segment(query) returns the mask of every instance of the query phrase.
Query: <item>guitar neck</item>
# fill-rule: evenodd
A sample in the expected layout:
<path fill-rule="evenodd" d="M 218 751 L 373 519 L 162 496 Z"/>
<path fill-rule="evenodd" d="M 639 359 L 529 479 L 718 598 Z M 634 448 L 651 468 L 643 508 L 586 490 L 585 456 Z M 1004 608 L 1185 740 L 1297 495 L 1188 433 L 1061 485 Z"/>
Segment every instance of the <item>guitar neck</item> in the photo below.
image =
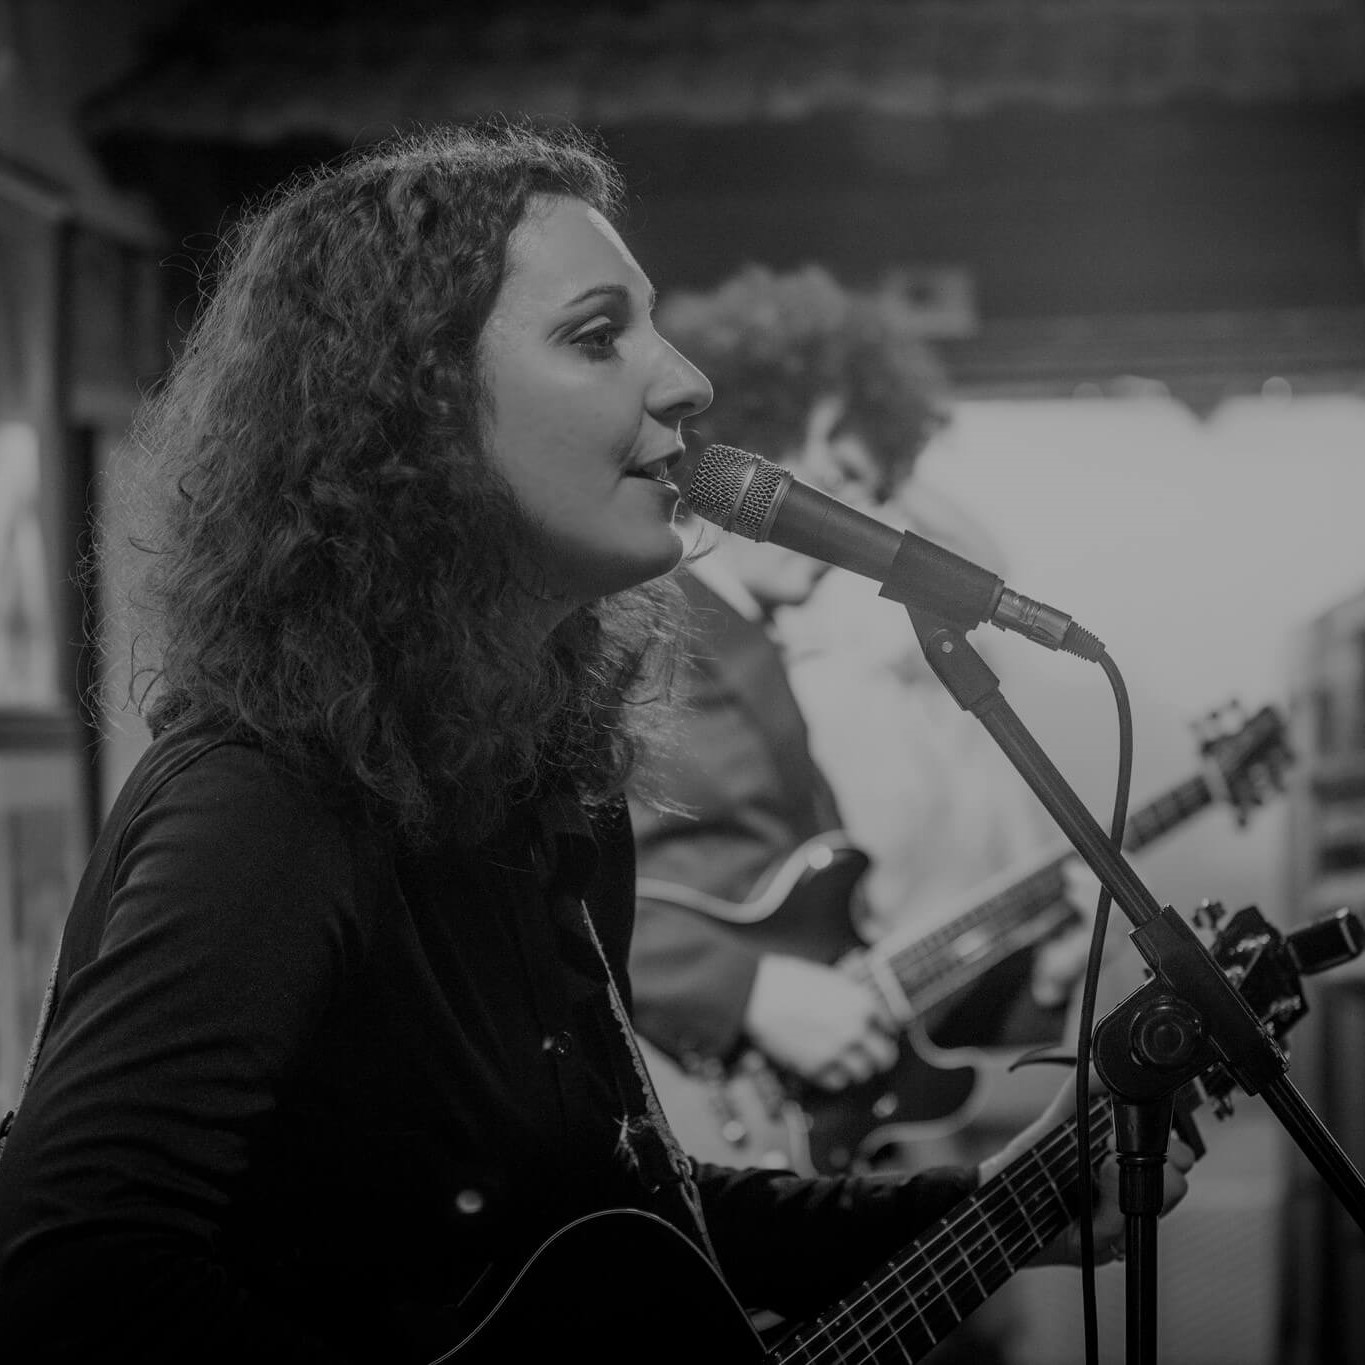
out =
<path fill-rule="evenodd" d="M 778 1341 L 769 1358 L 779 1362 L 905 1362 L 920 1359 L 1073 1221 L 1079 1188 L 1074 1118 L 1059 1126 L 878 1270 L 833 1309 Z M 1112 1109 L 1107 1097 L 1096 1097 L 1089 1104 L 1091 1164 L 1097 1163 L 1108 1146 Z"/>
<path fill-rule="evenodd" d="M 1125 827 L 1123 849 L 1127 852 L 1136 852 L 1179 825 L 1211 804 L 1214 794 L 1203 776 L 1195 776 L 1176 786 L 1130 815 Z"/>
<path fill-rule="evenodd" d="M 865 953 L 866 973 L 886 987 L 886 974 L 890 975 L 909 1013 L 921 1012 L 964 989 L 1006 958 L 1048 936 L 1071 914 L 1063 900 L 1065 888 L 1064 867 L 1076 852 L 1068 846 L 1064 851 L 1052 854 L 1022 877 L 1005 884 L 959 916 L 929 933 L 889 935 Z M 1210 804 L 1213 795 L 1207 782 L 1197 775 L 1173 788 L 1132 815 L 1126 825 L 1123 846 L 1126 852 L 1138 851 Z"/>

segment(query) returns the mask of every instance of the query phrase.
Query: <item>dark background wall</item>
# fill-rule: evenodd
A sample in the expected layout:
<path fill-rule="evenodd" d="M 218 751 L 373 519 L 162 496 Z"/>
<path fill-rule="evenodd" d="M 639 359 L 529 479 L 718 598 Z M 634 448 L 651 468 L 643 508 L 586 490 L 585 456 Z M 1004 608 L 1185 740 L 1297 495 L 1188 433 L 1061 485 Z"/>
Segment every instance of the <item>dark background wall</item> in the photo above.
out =
<path fill-rule="evenodd" d="M 632 240 L 660 288 L 708 284 L 750 258 L 785 265 L 816 259 L 854 283 L 897 269 L 951 266 L 971 285 L 972 325 L 942 339 L 956 380 L 969 387 L 1041 386 L 1058 392 L 1109 367 L 1204 385 L 1250 384 L 1254 369 L 1340 377 L 1365 362 L 1365 10 L 1361 0 L 1094 0 L 1086 5 L 975 0 L 787 0 L 786 4 L 680 0 L 477 6 L 428 0 L 276 6 L 249 0 L 231 8 L 189 0 L 142 28 L 135 61 L 80 100 L 79 124 L 113 184 L 149 198 L 172 245 L 194 259 L 235 211 L 296 169 L 398 128 L 492 113 L 572 120 L 596 132 L 624 165 L 635 200 Z"/>

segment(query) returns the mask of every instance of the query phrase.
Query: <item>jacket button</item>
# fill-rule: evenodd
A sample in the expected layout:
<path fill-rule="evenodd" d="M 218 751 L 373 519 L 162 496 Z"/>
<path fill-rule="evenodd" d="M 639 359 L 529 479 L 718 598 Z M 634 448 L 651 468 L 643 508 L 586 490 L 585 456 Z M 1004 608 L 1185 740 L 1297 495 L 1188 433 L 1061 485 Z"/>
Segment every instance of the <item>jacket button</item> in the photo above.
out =
<path fill-rule="evenodd" d="M 558 1031 L 545 1037 L 542 1042 L 542 1049 L 553 1056 L 561 1058 L 569 1055 L 573 1049 L 573 1038 L 567 1031 Z"/>
<path fill-rule="evenodd" d="M 455 1209 L 461 1214 L 468 1216 L 477 1214 L 483 1210 L 485 1201 L 482 1192 L 473 1188 L 467 1188 L 458 1192 L 454 1200 Z"/>

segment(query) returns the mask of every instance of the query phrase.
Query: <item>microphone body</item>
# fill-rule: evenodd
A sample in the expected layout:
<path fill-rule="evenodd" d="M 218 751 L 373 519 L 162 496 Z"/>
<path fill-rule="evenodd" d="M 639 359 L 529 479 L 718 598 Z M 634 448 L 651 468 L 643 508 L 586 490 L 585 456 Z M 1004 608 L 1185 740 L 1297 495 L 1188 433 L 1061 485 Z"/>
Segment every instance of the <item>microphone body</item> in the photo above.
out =
<path fill-rule="evenodd" d="M 1017 632 L 1040 644 L 1096 661 L 1104 651 L 1102 643 L 1059 610 L 1010 590 L 997 575 L 915 533 L 901 532 L 794 478 L 790 471 L 759 456 L 726 445 L 710 445 L 700 457 L 685 496 L 690 507 L 705 520 L 753 540 L 770 542 L 881 582 L 881 597 L 928 612 L 967 630 L 987 620 L 1001 630 Z"/>

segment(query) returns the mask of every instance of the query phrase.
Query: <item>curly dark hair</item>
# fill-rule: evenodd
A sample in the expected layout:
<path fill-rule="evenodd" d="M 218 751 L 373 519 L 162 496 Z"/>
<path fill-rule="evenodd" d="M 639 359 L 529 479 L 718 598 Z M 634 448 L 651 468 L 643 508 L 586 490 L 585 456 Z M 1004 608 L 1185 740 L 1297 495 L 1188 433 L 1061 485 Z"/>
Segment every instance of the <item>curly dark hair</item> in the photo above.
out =
<path fill-rule="evenodd" d="M 370 821 L 418 844 L 442 831 L 470 844 L 492 832 L 515 799 L 547 785 L 569 786 L 590 805 L 620 791 L 669 658 L 676 588 L 656 582 L 575 610 L 543 646 L 521 604 L 534 529 L 482 448 L 487 404 L 476 347 L 504 276 L 509 237 L 536 195 L 573 196 L 618 219 L 623 196 L 616 168 L 581 132 L 493 121 L 404 135 L 297 178 L 244 218 L 220 247 L 215 287 L 164 387 L 145 410 L 137 430 L 164 493 L 142 596 L 155 648 L 139 703 L 155 734 L 169 724 L 207 718 L 246 730 L 269 752 L 357 801 Z"/>
<path fill-rule="evenodd" d="M 709 377 L 715 391 L 711 406 L 687 423 L 699 447 L 717 440 L 777 459 L 804 442 L 810 403 L 823 394 L 841 394 L 847 402 L 841 427 L 862 436 L 892 485 L 907 476 L 929 436 L 944 420 L 941 396 L 947 388 L 938 361 L 918 332 L 908 301 L 893 285 L 861 293 L 844 288 L 824 267 L 811 264 L 785 274 L 751 263 L 708 291 L 676 291 L 662 299 L 655 314 L 658 330 Z"/>

